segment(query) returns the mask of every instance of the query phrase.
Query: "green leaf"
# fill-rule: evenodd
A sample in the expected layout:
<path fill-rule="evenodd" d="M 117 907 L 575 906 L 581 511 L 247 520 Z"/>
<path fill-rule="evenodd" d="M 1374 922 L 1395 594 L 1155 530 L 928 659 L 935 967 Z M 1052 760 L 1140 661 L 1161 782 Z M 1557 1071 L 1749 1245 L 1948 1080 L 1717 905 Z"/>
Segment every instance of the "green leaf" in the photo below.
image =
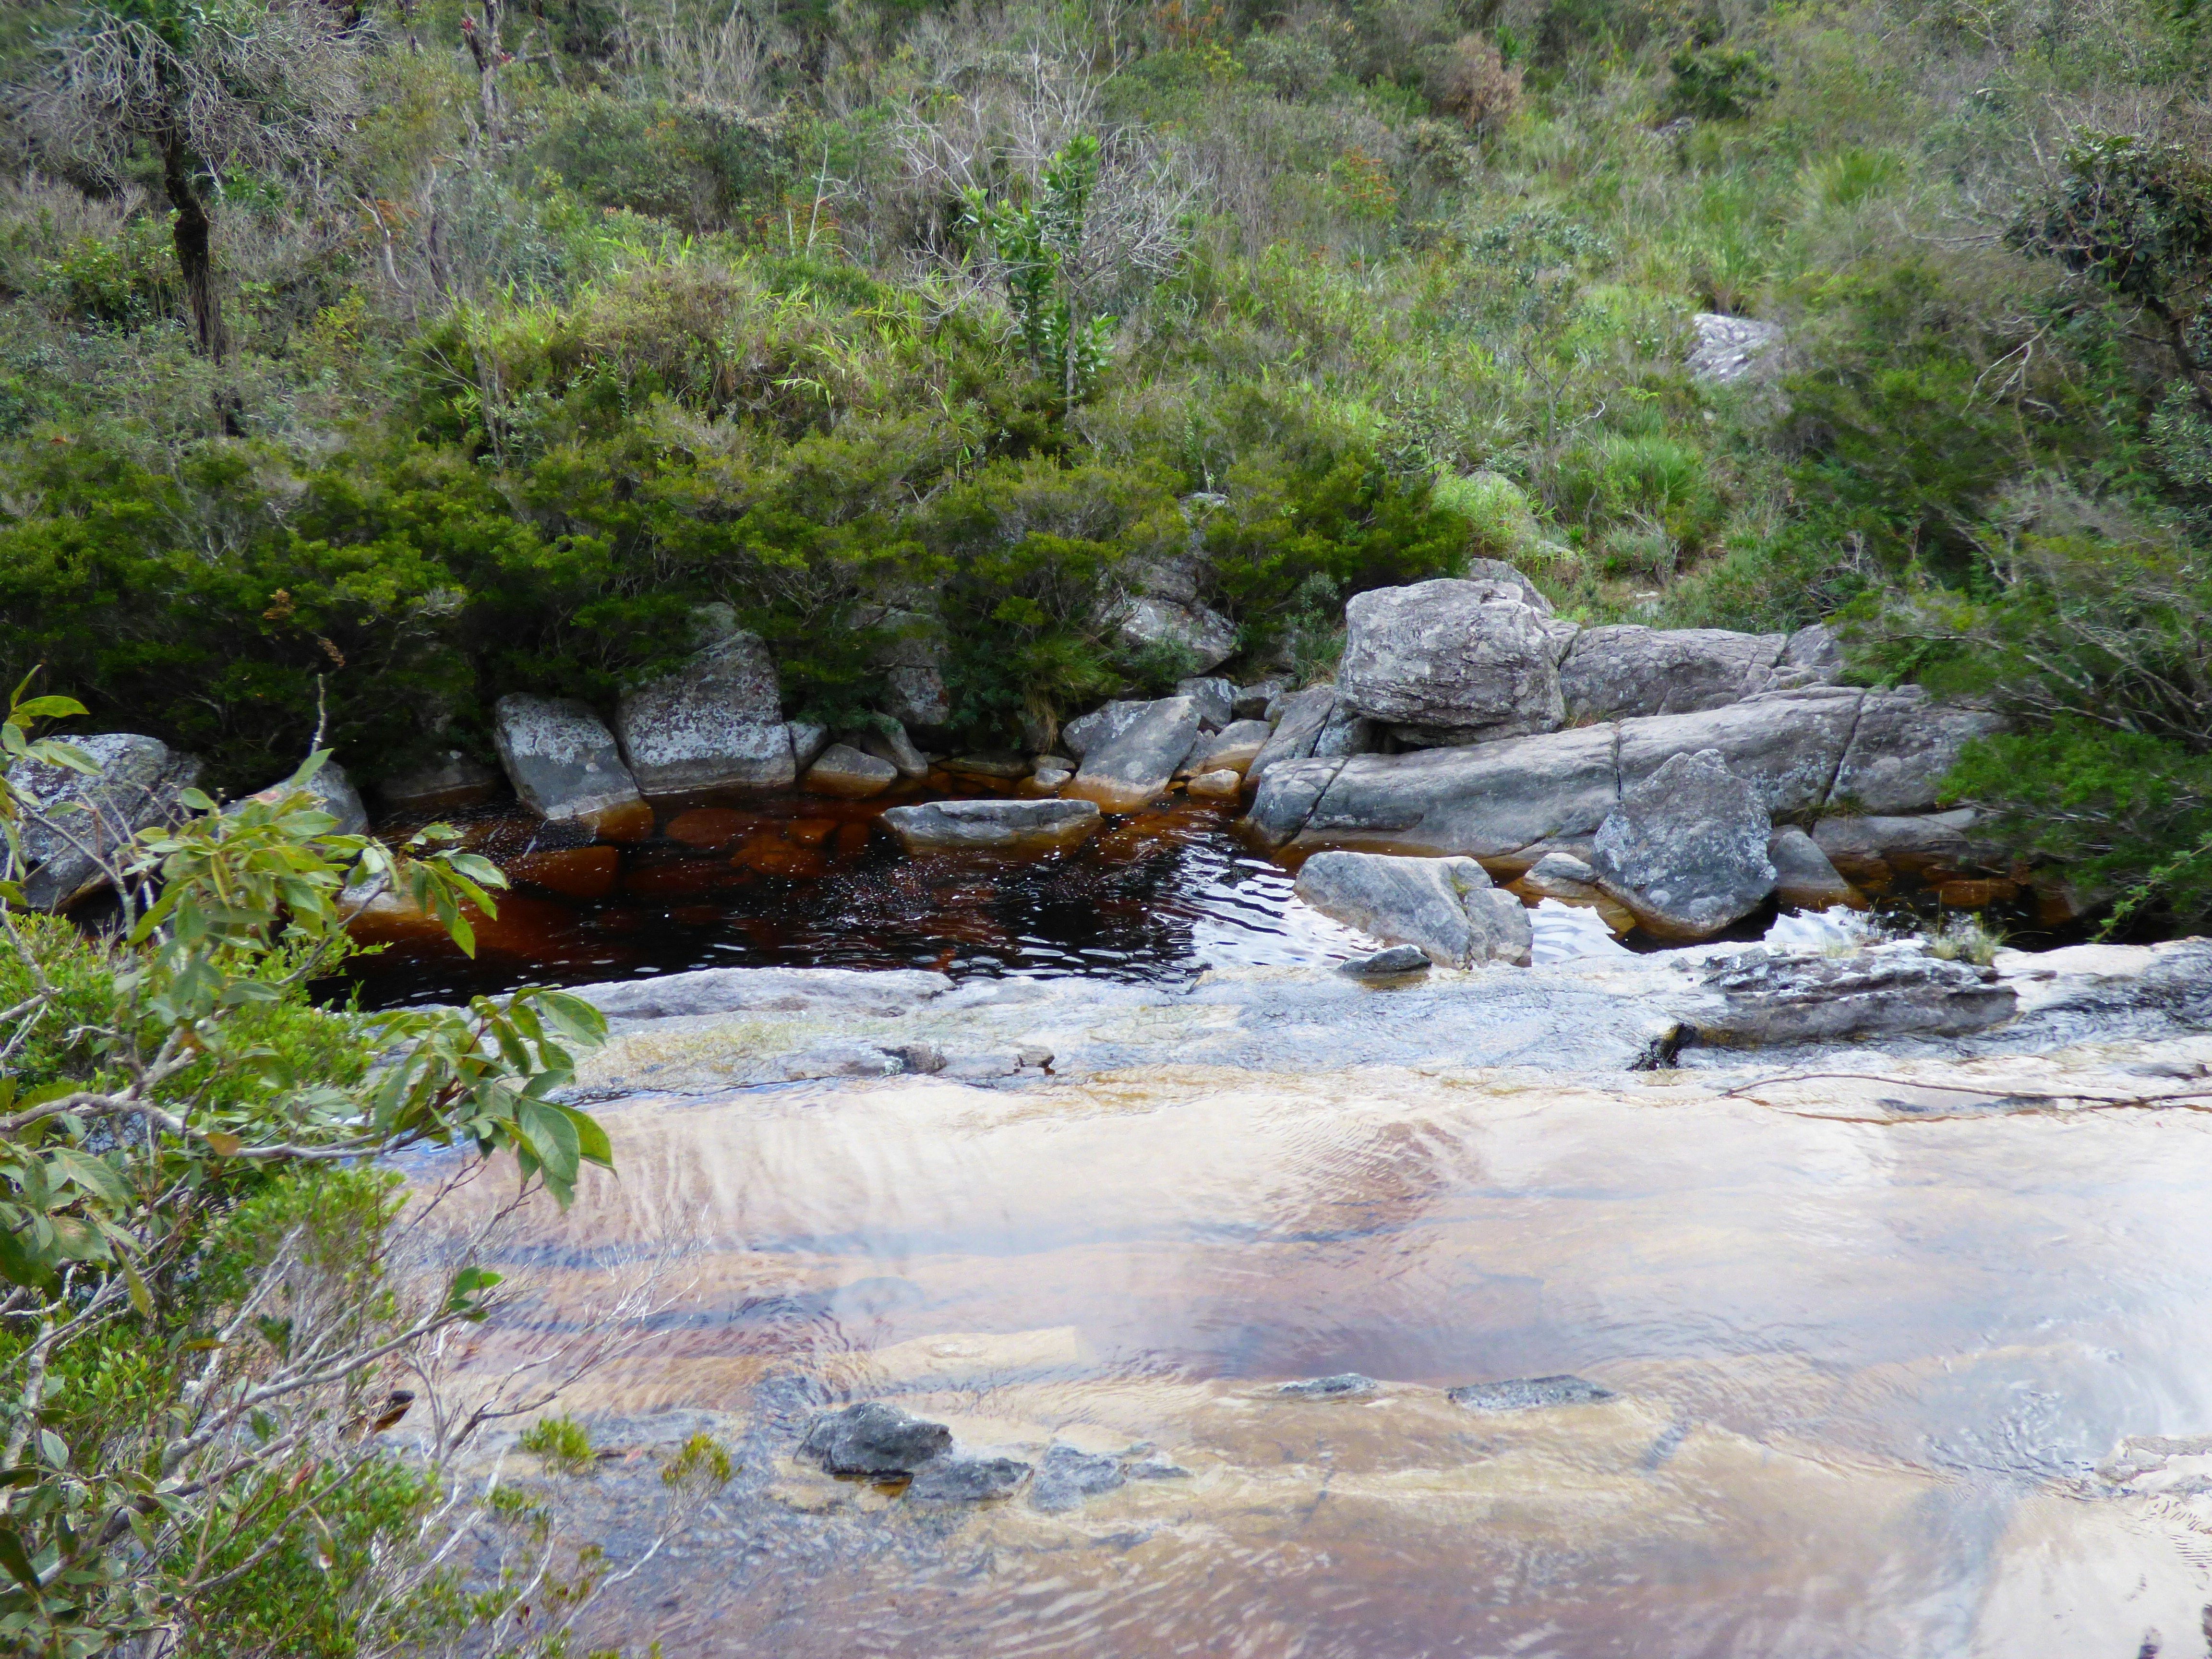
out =
<path fill-rule="evenodd" d="M 0 1565 L 27 1589 L 35 1592 L 40 1589 L 39 1577 L 20 1537 L 14 1529 L 0 1524 Z"/>

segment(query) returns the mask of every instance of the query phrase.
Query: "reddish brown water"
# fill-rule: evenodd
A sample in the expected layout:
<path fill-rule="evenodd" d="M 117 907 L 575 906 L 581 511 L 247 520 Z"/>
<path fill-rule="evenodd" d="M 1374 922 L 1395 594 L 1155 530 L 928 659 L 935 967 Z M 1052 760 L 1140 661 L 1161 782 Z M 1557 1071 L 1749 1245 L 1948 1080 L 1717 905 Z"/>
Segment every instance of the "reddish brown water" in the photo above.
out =
<path fill-rule="evenodd" d="M 1082 848 L 1062 856 L 1015 861 L 953 855 L 910 859 L 878 820 L 889 805 L 982 791 L 964 786 L 857 803 L 802 795 L 757 799 L 742 805 L 663 809 L 653 839 L 626 846 L 564 844 L 560 830 L 512 807 L 451 816 L 471 848 L 501 864 L 513 884 L 495 919 L 479 919 L 474 962 L 420 921 L 371 915 L 356 932 L 381 951 L 355 963 L 354 976 L 370 1006 L 439 1001 L 531 983 L 571 984 L 721 966 L 921 967 L 955 972 L 1080 974 L 1137 980 L 1177 976 L 1208 962 L 1306 962 L 1357 949 L 1353 936 L 1291 898 L 1291 873 L 1243 846 L 1231 832 L 1235 809 L 1181 802 L 1115 821 Z"/>

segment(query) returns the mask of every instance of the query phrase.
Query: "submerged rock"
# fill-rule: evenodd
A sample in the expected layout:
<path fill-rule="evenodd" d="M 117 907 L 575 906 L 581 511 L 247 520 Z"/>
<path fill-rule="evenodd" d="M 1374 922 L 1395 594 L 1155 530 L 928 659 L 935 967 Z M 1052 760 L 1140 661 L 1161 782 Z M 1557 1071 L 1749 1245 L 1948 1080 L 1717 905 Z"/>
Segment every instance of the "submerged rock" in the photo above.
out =
<path fill-rule="evenodd" d="M 1356 978 L 1396 978 L 1409 975 L 1427 973 L 1431 964 L 1426 953 L 1417 945 L 1401 945 L 1346 960 L 1337 964 L 1337 972 Z"/>
<path fill-rule="evenodd" d="M 821 1414 L 811 1420 L 798 1451 L 833 1474 L 895 1476 L 914 1474 L 951 1446 L 951 1432 L 945 1425 L 915 1418 L 903 1411 L 879 1401 L 866 1401 Z"/>
<path fill-rule="evenodd" d="M 1765 854 L 1771 825 L 1755 790 L 1731 772 L 1717 750 L 1673 757 L 1651 776 L 1628 791 L 1597 830 L 1592 863 L 1601 886 L 1633 913 L 1643 928 L 1662 939 L 1693 940 L 1711 936 L 1756 908 L 1772 892 L 1778 872 Z"/>
<path fill-rule="evenodd" d="M 1224 768 L 1200 773 L 1191 778 L 1187 787 L 1188 794 L 1194 799 L 1233 801 L 1240 795 L 1243 783 L 1242 773 Z"/>
<path fill-rule="evenodd" d="M 494 736 L 500 758 L 519 799 L 547 819 L 574 821 L 605 840 L 640 840 L 651 832 L 653 818 L 607 726 L 582 702 L 510 693 L 495 705 Z"/>
<path fill-rule="evenodd" d="M 1279 1395 L 1304 1399 L 1330 1400 L 1363 1396 L 1373 1394 L 1379 1386 L 1374 1379 L 1358 1373 L 1344 1373 L 1281 1383 L 1274 1391 Z"/>
<path fill-rule="evenodd" d="M 1528 965 L 1532 938 L 1525 909 L 1513 895 L 1497 890 L 1479 862 L 1466 858 L 1419 859 L 1346 852 L 1328 852 L 1315 855 L 1302 867 L 1293 890 L 1315 908 L 1385 941 L 1417 946 L 1438 965 L 1460 969 L 1486 961 Z"/>
<path fill-rule="evenodd" d="M 1243 774 L 1267 745 L 1273 731 L 1263 720 L 1243 720 L 1231 722 L 1213 736 L 1200 738 L 1187 763 L 1193 773 L 1227 769 Z"/>
<path fill-rule="evenodd" d="M 1892 1034 L 1956 1034 L 1982 1030 L 2013 1017 L 2018 995 L 1993 969 L 1893 951 L 1845 957 L 1775 957 L 1755 954 L 1726 963 L 1706 975 L 1704 983 L 1726 999 L 1723 1010 L 1700 1013 L 1694 1022 L 1701 1039 L 1748 1046 Z"/>
<path fill-rule="evenodd" d="M 1058 852 L 1079 844 L 1097 831 L 1103 821 L 1097 805 L 1089 800 L 1045 799 L 948 800 L 892 808 L 883 813 L 883 820 L 909 853 L 944 851 L 986 852 L 1014 855 Z"/>
<path fill-rule="evenodd" d="M 1036 1469 L 1030 1488 L 1029 1501 L 1032 1508 L 1047 1512 L 1061 1512 L 1077 1508 L 1085 1498 L 1121 1486 L 1126 1478 L 1121 1465 L 1112 1457 L 1084 1453 L 1069 1445 L 1057 1442 L 1048 1447 Z"/>
<path fill-rule="evenodd" d="M 1474 1411 L 1501 1413 L 1600 1402 L 1618 1397 L 1613 1391 L 1570 1374 L 1463 1385 L 1447 1390 L 1447 1397 L 1456 1404 Z"/>
<path fill-rule="evenodd" d="M 830 745 L 806 771 L 802 786 L 809 793 L 852 799 L 866 798 L 883 793 L 898 781 L 901 771 L 891 763 L 842 743 Z"/>
<path fill-rule="evenodd" d="M 789 787 L 798 775 L 791 728 L 783 720 L 776 667 L 764 643 L 751 635 L 734 631 L 669 675 L 622 696 L 615 725 L 624 759 L 642 793 L 665 794 L 725 788 L 773 789 Z"/>
<path fill-rule="evenodd" d="M 183 817 L 179 796 L 198 783 L 202 763 L 148 735 L 114 733 L 66 739 L 91 760 L 97 769 L 93 775 L 21 759 L 9 766 L 6 775 L 25 814 L 20 830 L 22 862 L 29 872 L 22 883 L 24 902 L 33 909 L 61 909 L 106 884 L 100 861 L 123 850 L 140 830 Z"/>
<path fill-rule="evenodd" d="M 1191 698 L 1177 696 L 1150 702 L 1119 734 L 1105 743 L 1089 742 L 1075 778 L 1066 787 L 1068 795 L 1093 802 L 1107 811 L 1124 812 L 1136 810 L 1161 798 L 1197 742 L 1200 723 L 1197 706 Z"/>
<path fill-rule="evenodd" d="M 1441 579 L 1402 587 L 1377 589 L 1357 595 L 1347 603 L 1346 645 L 1339 672 L 1339 696 L 1349 712 L 1389 724 L 1410 743 L 1453 744 L 1551 730 L 1560 725 L 1565 711 L 1552 645 L 1541 617 L 1510 583 Z"/>
<path fill-rule="evenodd" d="M 1033 1466 L 1017 1458 L 951 1453 L 933 1458 L 921 1466 L 907 1491 L 908 1500 L 926 1502 L 978 1502 L 1010 1497 L 1030 1475 Z"/>

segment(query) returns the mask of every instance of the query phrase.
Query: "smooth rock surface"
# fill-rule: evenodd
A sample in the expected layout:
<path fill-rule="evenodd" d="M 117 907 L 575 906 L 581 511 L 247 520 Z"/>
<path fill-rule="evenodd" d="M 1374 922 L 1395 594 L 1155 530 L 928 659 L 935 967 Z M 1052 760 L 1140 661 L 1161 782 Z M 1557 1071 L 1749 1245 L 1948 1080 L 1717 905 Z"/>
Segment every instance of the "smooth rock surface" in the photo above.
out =
<path fill-rule="evenodd" d="M 1808 832 L 1798 826 L 1789 825 L 1776 829 L 1768 837 L 1767 854 L 1777 872 L 1774 893 L 1781 904 L 1802 909 L 1820 910 L 1838 905 L 1857 908 L 1864 902 Z"/>
<path fill-rule="evenodd" d="M 1127 732 L 1151 705 L 1147 700 L 1119 700 L 1107 702 L 1093 711 L 1066 724 L 1059 735 L 1060 746 L 1079 763 L 1093 746 L 1103 747 Z"/>
<path fill-rule="evenodd" d="M 1992 712 L 1936 703 L 1921 687 L 1911 686 L 1891 691 L 1869 691 L 1830 791 L 1830 800 L 1868 814 L 1909 813 L 1937 805 L 1942 778 L 1956 765 L 1968 742 L 2003 731 L 2007 722 Z"/>
<path fill-rule="evenodd" d="M 1187 786 L 1188 793 L 1194 799 L 1222 801 L 1234 801 L 1242 793 L 1243 774 L 1232 769 L 1224 768 L 1199 773 L 1191 777 Z"/>
<path fill-rule="evenodd" d="M 1117 736 L 1103 744 L 1088 744 L 1080 769 L 1065 790 L 1069 797 L 1093 801 L 1105 811 L 1132 811 L 1161 798 L 1192 750 L 1199 737 L 1200 717 L 1196 704 L 1188 697 L 1172 697 L 1152 702 Z"/>
<path fill-rule="evenodd" d="M 1626 720 L 1618 723 L 1618 762 L 1621 787 L 1629 789 L 1651 775 L 1676 755 L 1717 749 L 1730 770 L 1756 788 L 1770 815 L 1808 812 L 1821 806 L 1859 716 L 1861 694 L 1852 690 L 1812 689 L 1764 694 L 1730 705 L 1688 714 Z"/>
<path fill-rule="evenodd" d="M 1356 979 L 1395 978 L 1413 974 L 1425 974 L 1431 966 L 1427 953 L 1414 945 L 1393 945 L 1368 954 L 1351 957 L 1337 964 L 1337 972 Z"/>
<path fill-rule="evenodd" d="M 951 1432 L 945 1425 L 915 1418 L 898 1408 L 879 1401 L 865 1401 L 818 1415 L 809 1426 L 799 1447 L 799 1456 L 816 1462 L 830 1474 L 848 1475 L 897 1475 L 912 1474 L 951 1448 Z"/>
<path fill-rule="evenodd" d="M 1567 722 L 1580 725 L 1595 720 L 1686 713 L 1727 705 L 1766 688 L 1770 672 L 1782 656 L 1786 637 L 1779 634 L 1755 635 L 1718 629 L 1662 629 L 1631 625 L 1589 628 L 1580 633 L 1559 668 Z"/>
<path fill-rule="evenodd" d="M 881 818 L 909 853 L 951 851 L 1022 855 L 1060 851 L 1080 843 L 1097 830 L 1103 821 L 1097 805 L 1091 801 L 1058 799 L 984 799 L 941 801 L 888 809 Z"/>
<path fill-rule="evenodd" d="M 1237 688 L 1232 681 L 1221 677 L 1199 677 L 1182 679 L 1175 685 L 1176 695 L 1190 698 L 1198 710 L 1202 726 L 1216 732 L 1230 725 L 1236 717 L 1234 711 Z"/>
<path fill-rule="evenodd" d="M 881 793 L 900 780 L 900 770 L 890 762 L 863 752 L 857 748 L 841 743 L 830 745 L 806 771 L 802 786 L 808 793 L 859 799 Z"/>
<path fill-rule="evenodd" d="M 142 830 L 182 816 L 179 796 L 197 783 L 202 769 L 198 758 L 174 751 L 157 738 L 137 734 L 114 733 L 64 739 L 90 758 L 97 770 L 90 776 L 70 769 L 18 759 L 6 774 L 24 814 L 19 830 L 23 864 L 28 872 L 22 883 L 25 903 L 35 909 L 61 909 L 106 883 L 100 862 L 116 854 Z"/>
<path fill-rule="evenodd" d="M 653 818 L 611 734 L 587 705 L 571 700 L 544 699 L 526 694 L 509 694 L 495 705 L 494 734 L 500 757 L 518 799 L 547 819 L 573 820 L 607 840 L 638 839 L 651 832 Z"/>
<path fill-rule="evenodd" d="M 884 1018 L 902 1016 L 952 989 L 953 981 L 944 975 L 921 969 L 871 970 L 831 968 L 730 968 L 701 969 L 640 979 L 586 984 L 573 988 L 573 994 L 592 1004 L 610 1019 L 650 1020 L 756 1012 Z"/>
<path fill-rule="evenodd" d="M 1591 864 L 1603 889 L 1633 913 L 1644 930 L 1663 939 L 1694 939 L 1708 937 L 1755 909 L 1772 892 L 1778 872 L 1765 854 L 1771 823 L 1756 790 L 1730 771 L 1717 750 L 1673 757 L 1651 776 L 1628 791 L 1597 830 Z"/>
<path fill-rule="evenodd" d="M 1490 961 L 1525 965 L 1530 961 L 1531 934 L 1525 910 L 1515 896 L 1496 890 L 1479 863 L 1466 858 L 1423 859 L 1334 851 L 1318 854 L 1304 862 L 1294 887 L 1298 896 L 1318 910 L 1386 942 L 1418 946 L 1437 965 L 1458 968 Z"/>
<path fill-rule="evenodd" d="M 1194 773 L 1229 768 L 1242 775 L 1255 762 L 1272 736 L 1272 730 L 1264 720 L 1234 720 L 1214 735 L 1201 738 L 1192 751 L 1188 765 Z"/>
<path fill-rule="evenodd" d="M 1338 675 L 1338 696 L 1350 712 L 1384 722 L 1407 742 L 1420 744 L 1456 744 L 1553 730 L 1565 715 L 1559 675 L 1543 619 L 1510 583 L 1440 579 L 1402 587 L 1377 589 L 1354 596 L 1346 605 L 1346 639 Z"/>
<path fill-rule="evenodd" d="M 789 787 L 798 775 L 791 729 L 782 717 L 775 664 L 762 641 L 738 632 L 722 639 L 671 675 L 625 694 L 618 705 L 616 728 L 624 757 L 641 792 L 655 795 L 726 788 L 772 789 Z"/>

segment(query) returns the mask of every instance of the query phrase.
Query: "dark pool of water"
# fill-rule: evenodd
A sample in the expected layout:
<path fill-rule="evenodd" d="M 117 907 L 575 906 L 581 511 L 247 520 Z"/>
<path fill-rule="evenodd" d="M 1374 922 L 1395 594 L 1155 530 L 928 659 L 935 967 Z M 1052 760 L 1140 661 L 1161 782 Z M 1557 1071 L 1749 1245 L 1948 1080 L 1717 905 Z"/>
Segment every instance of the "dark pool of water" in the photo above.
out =
<path fill-rule="evenodd" d="M 1181 802 L 1112 822 L 1079 850 L 1025 861 L 960 856 L 908 857 L 878 819 L 889 805 L 982 792 L 964 787 L 854 804 L 799 795 L 663 811 L 654 838 L 625 847 L 563 844 L 559 830 L 509 806 L 448 815 L 474 849 L 500 863 L 512 882 L 495 917 L 479 920 L 473 961 L 418 918 L 372 914 L 356 930 L 378 949 L 349 970 L 366 1006 L 442 1001 L 530 984 L 574 984 L 720 966 L 920 967 L 956 973 L 1083 975 L 1138 981 L 1174 979 L 1215 963 L 1310 962 L 1351 953 L 1358 938 L 1296 901 L 1290 872 L 1254 852 L 1233 834 L 1234 810 Z"/>

